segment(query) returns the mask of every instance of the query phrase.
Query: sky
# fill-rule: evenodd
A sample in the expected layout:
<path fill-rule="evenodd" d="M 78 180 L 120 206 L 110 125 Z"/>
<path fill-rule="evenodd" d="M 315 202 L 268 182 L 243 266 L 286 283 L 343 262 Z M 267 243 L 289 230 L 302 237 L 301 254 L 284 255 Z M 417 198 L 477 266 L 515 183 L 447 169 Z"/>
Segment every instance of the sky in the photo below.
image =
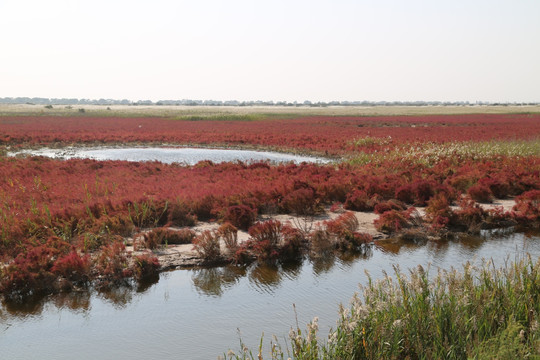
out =
<path fill-rule="evenodd" d="M 170 99 L 296 101 L 453 101 L 540 102 L 540 1 L 536 0 L 425 0 L 287 0 L 216 0 L 180 1 L 100 0 L 87 1 L 69 0 L 0 0 L 0 97 L 102 98 L 157 101 Z"/>

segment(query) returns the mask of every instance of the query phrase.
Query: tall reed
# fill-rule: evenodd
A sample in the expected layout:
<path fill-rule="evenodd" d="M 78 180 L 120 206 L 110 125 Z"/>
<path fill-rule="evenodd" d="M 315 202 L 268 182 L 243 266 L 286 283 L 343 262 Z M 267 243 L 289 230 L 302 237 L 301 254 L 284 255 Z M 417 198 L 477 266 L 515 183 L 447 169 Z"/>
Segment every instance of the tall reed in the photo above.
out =
<path fill-rule="evenodd" d="M 432 279 L 425 269 L 419 266 L 405 274 L 396 265 L 393 277 L 386 275 L 381 280 L 374 280 L 368 275 L 368 284 L 361 287 L 363 294 L 354 296 L 348 309 L 340 305 L 340 317 L 336 330 L 330 332 L 327 341 L 317 338 L 318 328 L 316 319 L 308 325 L 306 333 L 300 329 L 292 330 L 289 336 L 290 343 L 284 351 L 274 345 L 270 354 L 259 353 L 256 358 L 245 347 L 238 355 L 230 351 L 225 358 L 230 359 L 401 359 L 540 359 L 540 258 L 534 260 L 528 255 L 506 263 L 502 268 L 496 268 L 493 262 L 485 261 L 478 268 L 468 263 L 460 270 L 439 271 Z"/>

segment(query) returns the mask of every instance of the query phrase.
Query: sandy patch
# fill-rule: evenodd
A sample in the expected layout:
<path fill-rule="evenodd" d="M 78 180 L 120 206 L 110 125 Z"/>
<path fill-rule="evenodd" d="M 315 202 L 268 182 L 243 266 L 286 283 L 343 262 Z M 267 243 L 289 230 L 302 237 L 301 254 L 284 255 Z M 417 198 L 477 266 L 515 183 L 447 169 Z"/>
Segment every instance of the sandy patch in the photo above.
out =
<path fill-rule="evenodd" d="M 493 209 L 498 207 L 502 207 L 505 212 L 511 211 L 513 207 L 515 204 L 515 200 L 511 199 L 507 199 L 501 200 L 497 199 L 492 203 L 483 203 L 479 204 L 484 210 Z"/>
<path fill-rule="evenodd" d="M 158 258 L 163 270 L 177 268 L 199 266 L 204 264 L 204 260 L 199 257 L 192 244 L 186 244 L 184 245 L 173 245 L 163 246 L 153 251 Z M 322 227 L 324 221 L 338 217 L 341 214 L 328 211 L 320 215 L 311 217 L 302 217 L 282 214 L 276 215 L 262 215 L 257 221 L 277 220 L 284 224 L 289 224 L 294 227 L 306 232 L 310 232 L 318 227 Z M 387 235 L 377 231 L 374 225 L 374 220 L 380 216 L 372 212 L 353 212 L 358 220 L 359 224 L 357 231 L 370 234 L 374 240 L 381 240 L 388 239 Z M 497 200 L 489 204 L 479 204 L 485 209 L 501 207 L 506 211 L 510 211 L 516 202 L 510 198 L 505 200 Z M 207 231 L 215 231 L 219 228 L 220 224 L 216 222 L 200 222 L 195 226 L 190 228 L 198 234 Z M 238 243 L 243 243 L 250 238 L 248 231 L 238 230 Z M 127 251 L 136 253 L 133 249 L 133 239 L 128 239 Z M 417 210 L 421 216 L 425 216 L 425 208 L 418 207 Z M 221 246 L 222 253 L 226 253 L 227 249 L 222 241 Z"/>

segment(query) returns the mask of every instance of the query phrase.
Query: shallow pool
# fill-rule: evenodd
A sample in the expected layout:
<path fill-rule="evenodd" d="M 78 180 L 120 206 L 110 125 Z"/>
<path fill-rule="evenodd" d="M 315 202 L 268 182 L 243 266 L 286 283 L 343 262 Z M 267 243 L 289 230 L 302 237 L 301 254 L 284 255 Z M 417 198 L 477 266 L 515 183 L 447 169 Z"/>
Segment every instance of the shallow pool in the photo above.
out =
<path fill-rule="evenodd" d="M 289 162 L 300 163 L 305 162 L 326 163 L 331 161 L 329 159 L 283 153 L 259 151 L 230 149 L 218 149 L 175 147 L 123 147 L 115 148 L 111 147 L 95 148 L 73 148 L 51 149 L 47 148 L 34 150 L 25 150 L 7 153 L 9 156 L 26 155 L 45 156 L 55 158 L 62 158 L 66 159 L 75 158 L 88 158 L 98 160 L 154 161 L 166 163 L 180 163 L 193 165 L 201 161 L 209 160 L 215 163 L 240 161 L 245 162 L 249 162 L 268 161 L 274 163 L 285 163 Z"/>

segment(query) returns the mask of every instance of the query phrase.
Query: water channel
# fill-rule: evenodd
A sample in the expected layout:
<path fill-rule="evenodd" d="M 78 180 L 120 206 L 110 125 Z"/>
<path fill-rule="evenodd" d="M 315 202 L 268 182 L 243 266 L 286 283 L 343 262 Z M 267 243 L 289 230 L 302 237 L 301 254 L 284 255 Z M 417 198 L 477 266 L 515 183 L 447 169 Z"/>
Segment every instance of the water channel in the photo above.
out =
<path fill-rule="evenodd" d="M 482 259 L 492 259 L 497 267 L 527 252 L 535 259 L 540 256 L 540 236 L 536 234 L 513 233 L 505 235 L 492 235 L 446 242 L 434 242 L 423 245 L 387 242 L 377 244 L 367 254 L 330 258 L 284 266 L 225 267 L 209 269 L 178 270 L 161 274 L 159 281 L 142 289 L 118 289 L 110 293 L 82 292 L 51 296 L 38 302 L 20 307 L 3 304 L 0 308 L 0 351 L 2 359 L 214 359 L 229 349 L 239 350 L 239 330 L 243 341 L 255 351 L 263 331 L 266 345 L 274 333 L 283 344 L 290 328 L 296 326 L 294 303 L 299 323 L 302 328 L 314 317 L 318 315 L 322 338 L 336 324 L 339 303 L 347 304 L 359 284 L 366 281 L 365 269 L 369 271 L 373 278 L 382 277 L 383 271 L 392 272 L 392 265 L 398 264 L 403 271 L 421 264 L 435 274 L 437 268 L 459 268 L 467 260 L 479 265 Z"/>

